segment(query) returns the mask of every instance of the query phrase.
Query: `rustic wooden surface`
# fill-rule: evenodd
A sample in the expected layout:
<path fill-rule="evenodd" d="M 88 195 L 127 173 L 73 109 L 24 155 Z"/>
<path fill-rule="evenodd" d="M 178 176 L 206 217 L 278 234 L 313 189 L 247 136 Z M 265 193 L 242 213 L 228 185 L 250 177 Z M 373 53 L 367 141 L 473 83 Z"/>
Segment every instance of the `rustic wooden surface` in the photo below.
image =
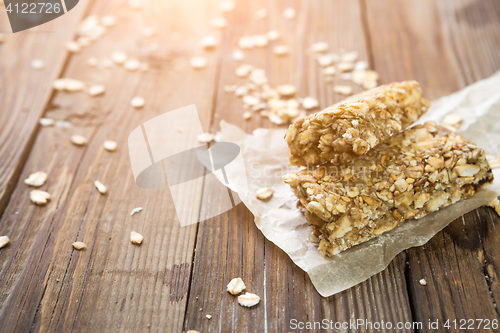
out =
<path fill-rule="evenodd" d="M 301 96 L 317 96 L 322 108 L 343 98 L 322 80 L 320 69 L 305 51 L 313 42 L 325 40 L 333 51 L 355 50 L 380 74 L 382 83 L 416 78 L 431 99 L 441 97 L 500 70 L 500 2 L 493 0 L 400 1 L 396 0 L 238 1 L 234 11 L 225 15 L 230 26 L 218 32 L 209 27 L 209 20 L 218 15 L 217 1 L 151 1 L 141 10 L 130 9 L 124 1 L 81 1 L 75 10 L 30 32 L 7 35 L 0 48 L 0 235 L 8 235 L 12 242 L 0 251 L 0 325 L 2 332 L 51 331 L 109 332 L 114 331 L 178 332 L 193 329 L 203 332 L 289 332 L 291 319 L 306 321 L 365 319 L 374 322 L 424 322 L 423 332 L 429 320 L 498 319 L 500 235 L 496 229 L 500 219 L 490 208 L 478 209 L 453 222 L 424 246 L 410 249 L 397 256 L 387 269 L 355 287 L 326 299 L 317 294 L 307 275 L 255 227 L 251 213 L 241 204 L 226 213 L 185 228 L 178 224 L 169 190 L 146 190 L 136 187 L 130 168 L 127 146 L 128 133 L 145 121 L 163 113 L 190 104 L 196 104 L 204 130 L 216 131 L 220 118 L 240 126 L 247 131 L 272 125 L 257 116 L 245 122 L 240 100 L 222 90 L 225 85 L 244 82 L 233 76 L 237 63 L 230 58 L 239 36 L 279 29 L 291 55 L 277 59 L 269 47 L 247 51 L 245 61 L 267 70 L 271 84 L 295 83 Z M 68 54 L 63 47 L 66 40 L 71 39 L 80 20 L 89 14 L 118 16 L 118 24 L 103 37 L 77 54 Z M 116 66 L 110 69 L 88 67 L 87 58 L 109 59 L 113 51 L 123 51 L 151 64 L 149 72 L 128 72 Z M 70 77 L 107 86 L 105 96 L 92 98 L 83 93 L 52 92 L 51 83 L 56 77 Z M 52 201 L 44 207 L 35 207 L 29 200 L 30 189 L 22 181 L 37 169 L 49 172 L 49 180 L 42 188 L 52 194 Z M 224 289 L 229 280 L 240 275 L 251 291 L 261 296 L 262 302 L 252 309 L 241 308 Z M 200 52 L 198 40 L 208 34 L 216 34 L 221 40 L 216 52 Z M 38 127 L 40 116 L 72 121 L 73 128 Z M 208 69 L 194 72 L 188 65 L 191 55 L 204 54 L 210 59 Z M 90 137 L 86 147 L 76 147 L 68 141 L 72 133 Z M 146 237 L 141 247 L 131 245 L 127 236 L 134 229 Z M 139 94 L 146 99 L 146 106 L 138 111 L 129 106 L 132 97 Z M 118 150 L 110 154 L 101 147 L 107 138 L 119 142 Z M 48 65 L 40 72 L 29 67 L 31 59 L 45 59 Z M 108 185 L 109 191 L 104 197 L 92 186 L 96 178 Z M 268 18 L 257 22 L 251 15 L 263 6 L 269 9 Z M 295 20 L 283 20 L 282 11 L 290 6 L 298 10 Z M 157 26 L 157 36 L 142 37 L 141 27 Z M 88 244 L 87 251 L 73 251 L 71 243 L 78 240 Z M 148 56 L 140 52 L 154 41 L 160 49 Z M 203 217 L 209 208 L 194 204 L 193 211 Z M 0 31 L 8 29 L 4 12 L 0 16 Z M 128 215 L 137 205 L 145 208 L 140 214 Z M 426 278 L 428 286 L 419 285 L 420 278 Z M 217 192 L 207 199 L 217 201 Z M 198 203 L 199 198 L 185 197 Z"/>

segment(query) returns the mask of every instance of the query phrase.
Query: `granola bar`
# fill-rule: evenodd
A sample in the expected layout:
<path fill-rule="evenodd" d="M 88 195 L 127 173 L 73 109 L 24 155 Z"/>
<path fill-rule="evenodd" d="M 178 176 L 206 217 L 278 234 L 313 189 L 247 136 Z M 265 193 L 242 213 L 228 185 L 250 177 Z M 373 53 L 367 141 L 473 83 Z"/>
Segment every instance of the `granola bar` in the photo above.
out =
<path fill-rule="evenodd" d="M 324 256 L 332 256 L 353 246 L 366 241 L 394 228 L 408 219 L 419 219 L 430 213 L 474 195 L 482 185 L 492 182 L 493 176 L 483 150 L 459 135 L 430 121 L 423 125 L 419 125 L 398 134 L 376 147 L 366 154 L 338 165 L 328 164 L 286 175 L 283 178 L 299 199 L 312 230 L 311 240 L 319 242 L 319 249 Z"/>
<path fill-rule="evenodd" d="M 417 81 L 405 81 L 375 88 L 351 97 L 320 112 L 298 120 L 290 126 L 285 136 L 290 149 L 289 161 L 292 165 L 307 166 L 312 166 L 328 162 L 336 164 L 366 153 L 378 144 L 406 128 L 416 120 L 428 109 L 429 102 L 421 96 L 421 89 Z"/>

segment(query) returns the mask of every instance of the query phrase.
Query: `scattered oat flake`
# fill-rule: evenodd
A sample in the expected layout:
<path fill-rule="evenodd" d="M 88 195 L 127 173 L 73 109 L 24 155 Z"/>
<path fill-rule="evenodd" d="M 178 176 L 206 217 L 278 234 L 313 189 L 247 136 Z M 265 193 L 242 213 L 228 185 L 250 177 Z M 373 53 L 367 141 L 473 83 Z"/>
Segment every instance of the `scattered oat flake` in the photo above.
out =
<path fill-rule="evenodd" d="M 145 72 L 149 70 L 150 69 L 150 65 L 147 63 L 141 63 L 139 69 L 140 70 L 143 72 Z"/>
<path fill-rule="evenodd" d="M 206 317 L 209 321 L 212 317 L 210 314 L 207 314 Z"/>
<path fill-rule="evenodd" d="M 251 307 L 256 305 L 260 302 L 260 298 L 258 295 L 251 293 L 246 292 L 245 294 L 238 296 L 238 303 L 242 306 L 247 307 Z"/>
<path fill-rule="evenodd" d="M 260 8 L 254 15 L 254 16 L 257 20 L 261 20 L 267 17 L 268 13 L 268 10 L 265 8 Z"/>
<path fill-rule="evenodd" d="M 76 92 L 84 90 L 86 87 L 85 83 L 81 81 L 75 79 L 67 78 L 62 78 L 55 80 L 53 83 L 53 88 L 60 91 L 65 90 L 69 92 Z"/>
<path fill-rule="evenodd" d="M 208 143 L 214 141 L 215 137 L 215 135 L 211 133 L 207 132 L 208 133 L 203 133 L 197 136 L 197 140 L 201 143 Z"/>
<path fill-rule="evenodd" d="M 237 97 L 241 97 L 247 94 L 248 94 L 248 88 L 244 86 L 240 86 L 242 87 L 237 87 L 234 92 Z"/>
<path fill-rule="evenodd" d="M 7 236 L 0 236 L 0 248 L 2 248 L 6 246 L 10 241 L 9 237 Z"/>
<path fill-rule="evenodd" d="M 330 76 L 335 75 L 336 71 L 336 68 L 333 66 L 327 66 L 329 67 L 324 68 L 323 73 L 326 75 Z"/>
<path fill-rule="evenodd" d="M 57 120 L 56 123 L 56 127 L 63 128 L 71 128 L 72 126 L 71 122 L 63 120 Z"/>
<path fill-rule="evenodd" d="M 44 127 L 51 126 L 55 123 L 54 119 L 48 118 L 41 118 L 39 121 L 40 125 Z"/>
<path fill-rule="evenodd" d="M 106 15 L 101 18 L 101 23 L 103 26 L 110 27 L 115 26 L 117 22 L 117 18 L 114 16 L 110 15 Z"/>
<path fill-rule="evenodd" d="M 278 45 L 273 48 L 273 53 L 279 56 L 287 55 L 288 54 L 290 50 L 288 46 L 284 45 Z"/>
<path fill-rule="evenodd" d="M 323 67 L 326 67 L 331 65 L 335 62 L 335 58 L 330 54 L 325 54 L 327 55 L 322 55 L 317 58 L 318 64 Z"/>
<path fill-rule="evenodd" d="M 94 185 L 98 191 L 102 194 L 106 194 L 107 192 L 107 188 L 104 184 L 97 180 L 94 183 Z"/>
<path fill-rule="evenodd" d="M 30 200 L 34 203 L 38 205 L 45 205 L 49 200 L 50 202 L 51 198 L 50 194 L 44 191 L 40 190 L 32 190 L 30 193 Z"/>
<path fill-rule="evenodd" d="M 280 37 L 280 33 L 276 30 L 271 30 L 267 32 L 266 35 L 269 41 L 275 41 L 279 39 Z"/>
<path fill-rule="evenodd" d="M 145 101 L 143 97 L 137 96 L 135 96 L 131 101 L 131 106 L 135 108 L 141 108 L 145 105 Z"/>
<path fill-rule="evenodd" d="M 206 67 L 207 67 L 208 62 L 207 62 L 206 58 L 202 57 L 192 57 L 190 61 L 191 67 L 195 69 L 202 69 Z"/>
<path fill-rule="evenodd" d="M 111 56 L 111 60 L 117 64 L 121 64 L 120 65 L 125 63 L 128 57 L 126 53 L 122 52 L 114 52 Z"/>
<path fill-rule="evenodd" d="M 85 46 L 89 46 L 91 42 L 89 38 L 82 36 L 83 37 L 79 37 L 76 41 L 80 46 L 85 47 Z"/>
<path fill-rule="evenodd" d="M 351 51 L 353 52 L 348 52 L 341 55 L 341 60 L 345 62 L 354 62 L 357 60 L 358 56 L 358 52 L 356 51 Z"/>
<path fill-rule="evenodd" d="M 136 207 L 138 208 L 134 208 L 131 212 L 130 215 L 132 216 L 137 213 L 141 212 L 143 209 L 142 207 Z"/>
<path fill-rule="evenodd" d="M 238 277 L 239 278 L 233 278 L 229 283 L 227 286 L 227 290 L 230 294 L 235 295 L 237 295 L 241 293 L 242 291 L 246 289 L 246 287 L 242 279 Z"/>
<path fill-rule="evenodd" d="M 106 59 L 102 60 L 101 64 L 103 67 L 104 68 L 108 69 L 112 67 L 113 65 L 113 61 L 109 59 Z"/>
<path fill-rule="evenodd" d="M 24 180 L 24 183 L 30 186 L 37 187 L 44 185 L 48 177 L 47 173 L 46 173 L 42 171 L 38 171 L 36 172 L 31 174 L 28 178 Z"/>
<path fill-rule="evenodd" d="M 345 62 L 345 61 L 337 64 L 337 68 L 339 72 L 343 72 L 350 71 L 354 69 L 354 63 L 350 62 Z"/>
<path fill-rule="evenodd" d="M 359 61 L 355 63 L 354 68 L 355 71 L 360 71 L 368 69 L 368 62 L 366 61 Z"/>
<path fill-rule="evenodd" d="M 317 99 L 316 99 L 312 97 L 305 97 L 302 101 L 302 106 L 307 110 L 313 109 L 318 107 L 319 104 Z"/>
<path fill-rule="evenodd" d="M 202 48 L 207 49 L 212 49 L 216 47 L 218 43 L 217 40 L 218 39 L 214 36 L 210 35 L 203 38 L 200 42 Z"/>
<path fill-rule="evenodd" d="M 76 53 L 80 52 L 81 48 L 81 46 L 75 41 L 67 41 L 65 45 L 67 51 L 74 53 Z"/>
<path fill-rule="evenodd" d="M 427 283 L 426 279 L 421 279 L 420 278 L 419 283 L 424 286 L 428 284 Z"/>
<path fill-rule="evenodd" d="M 221 29 L 226 27 L 228 23 L 227 24 L 227 20 L 223 17 L 218 17 L 210 20 L 210 25 L 214 28 Z"/>
<path fill-rule="evenodd" d="M 244 104 L 248 105 L 249 106 L 253 106 L 259 103 L 260 101 L 260 99 L 254 96 L 248 95 L 246 96 L 244 96 L 242 100 Z"/>
<path fill-rule="evenodd" d="M 81 146 L 85 145 L 87 142 L 87 138 L 83 137 L 85 136 L 77 135 L 72 135 L 71 138 L 72 143 L 76 145 Z"/>
<path fill-rule="evenodd" d="M 139 245 L 143 243 L 144 237 L 140 234 L 134 231 L 132 231 L 130 235 L 130 239 L 133 244 L 137 244 Z"/>
<path fill-rule="evenodd" d="M 311 51 L 317 53 L 322 53 L 327 51 L 329 47 L 327 43 L 322 41 L 314 43 L 311 47 Z"/>
<path fill-rule="evenodd" d="M 31 67 L 34 69 L 38 69 L 36 70 L 43 69 L 45 66 L 45 61 L 40 59 L 36 59 L 31 61 Z"/>
<path fill-rule="evenodd" d="M 254 48 L 255 45 L 254 38 L 253 36 L 242 36 L 238 41 L 238 47 L 241 49 L 250 49 Z"/>
<path fill-rule="evenodd" d="M 96 67 L 98 64 L 98 59 L 94 57 L 92 57 L 87 60 L 87 64 L 92 67 Z"/>
<path fill-rule="evenodd" d="M 288 7 L 290 8 L 286 8 L 283 13 L 284 18 L 290 20 L 295 18 L 296 14 L 296 13 L 295 9 Z"/>
<path fill-rule="evenodd" d="M 351 86 L 345 85 L 337 85 L 333 87 L 333 91 L 340 94 L 346 95 L 350 95 L 353 93 L 353 89 Z"/>
<path fill-rule="evenodd" d="M 189 330 L 185 333 L 201 333 L 199 331 L 193 330 Z"/>
<path fill-rule="evenodd" d="M 268 45 L 268 40 L 267 36 L 262 34 L 263 35 L 256 35 L 253 37 L 255 46 L 259 47 L 263 47 Z"/>
<path fill-rule="evenodd" d="M 256 197 L 260 200 L 265 200 L 269 199 L 273 196 L 274 192 L 274 189 L 270 188 L 261 188 L 256 191 Z"/>
<path fill-rule="evenodd" d="M 282 96 L 288 97 L 286 96 L 292 96 L 296 94 L 297 90 L 295 86 L 294 85 L 286 84 L 282 84 L 284 85 L 279 85 L 277 88 L 278 93 Z"/>
<path fill-rule="evenodd" d="M 243 51 L 242 51 L 238 49 L 237 49 L 233 51 L 232 56 L 233 60 L 238 61 L 242 61 L 244 59 L 244 55 Z"/>
<path fill-rule="evenodd" d="M 81 250 L 85 250 L 87 247 L 85 243 L 79 241 L 77 242 L 72 243 L 72 245 L 75 249 L 80 251 Z"/>
<path fill-rule="evenodd" d="M 252 114 L 250 111 L 246 111 L 243 113 L 243 117 L 245 120 L 249 120 L 251 118 Z"/>
<path fill-rule="evenodd" d="M 226 0 L 228 1 L 223 1 L 219 2 L 219 9 L 223 12 L 230 12 L 234 10 L 235 5 L 236 4 L 232 1 Z"/>
<path fill-rule="evenodd" d="M 156 28 L 154 27 L 148 26 L 150 27 L 144 27 L 142 30 L 142 35 L 146 37 L 151 37 L 155 35 L 156 33 Z"/>
<path fill-rule="evenodd" d="M 88 92 L 90 96 L 97 96 L 103 94 L 105 91 L 105 87 L 102 85 L 93 85 L 89 87 Z"/>
<path fill-rule="evenodd" d="M 135 71 L 139 69 L 141 64 L 139 60 L 132 58 L 128 59 L 127 59 L 123 65 L 125 69 L 131 71 Z"/>
<path fill-rule="evenodd" d="M 106 150 L 111 151 L 115 151 L 117 147 L 117 143 L 115 141 L 107 140 L 105 142 L 104 140 L 103 146 Z"/>
<path fill-rule="evenodd" d="M 248 64 L 243 64 L 238 67 L 237 67 L 235 72 L 237 77 L 246 77 L 252 72 L 253 68 L 253 66 Z"/>

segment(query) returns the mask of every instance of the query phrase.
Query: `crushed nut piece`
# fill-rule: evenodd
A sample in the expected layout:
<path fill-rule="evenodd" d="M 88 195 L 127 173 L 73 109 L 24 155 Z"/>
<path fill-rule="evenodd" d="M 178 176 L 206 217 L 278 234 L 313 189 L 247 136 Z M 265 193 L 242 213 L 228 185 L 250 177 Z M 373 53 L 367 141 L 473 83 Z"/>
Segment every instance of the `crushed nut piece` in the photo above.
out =
<path fill-rule="evenodd" d="M 71 138 L 72 143 L 76 145 L 81 146 L 85 145 L 87 142 L 87 138 L 84 137 L 80 135 L 72 135 Z"/>
<path fill-rule="evenodd" d="M 134 231 L 132 231 L 130 235 L 130 239 L 133 244 L 137 244 L 139 245 L 143 243 L 144 237 L 140 234 Z"/>
<path fill-rule="evenodd" d="M 0 248 L 2 248 L 6 246 L 10 241 L 9 237 L 7 236 L 0 236 Z"/>
<path fill-rule="evenodd" d="M 131 101 L 131 106 L 135 108 L 142 108 L 145 104 L 145 100 L 144 98 L 139 96 L 135 96 Z"/>
<path fill-rule="evenodd" d="M 75 249 L 80 251 L 81 250 L 85 250 L 87 247 L 85 243 L 78 241 L 73 243 L 72 244 L 72 245 Z"/>
<path fill-rule="evenodd" d="M 46 173 L 42 171 L 37 171 L 29 176 L 28 178 L 24 180 L 24 183 L 30 186 L 37 187 L 39 187 L 45 184 L 46 181 L 48 176 L 47 173 Z"/>
<path fill-rule="evenodd" d="M 210 314 L 207 314 L 206 317 L 209 321 L 212 317 Z"/>
<path fill-rule="evenodd" d="M 50 202 L 51 198 L 50 194 L 44 191 L 40 190 L 32 190 L 30 193 L 30 200 L 34 203 L 38 205 L 45 205 L 49 200 Z"/>
<path fill-rule="evenodd" d="M 136 207 L 138 208 L 134 208 L 131 212 L 130 215 L 132 216 L 137 213 L 141 212 L 143 209 L 142 207 Z"/>
<path fill-rule="evenodd" d="M 274 193 L 274 189 L 270 188 L 261 188 L 256 191 L 256 197 L 260 200 L 266 200 L 270 199 L 273 195 Z"/>
<path fill-rule="evenodd" d="M 106 194 L 107 190 L 107 187 L 99 181 L 97 179 L 94 183 L 94 185 L 98 191 L 102 194 Z"/>
<path fill-rule="evenodd" d="M 208 63 L 207 59 L 203 57 L 193 57 L 192 59 L 191 57 L 190 63 L 191 67 L 195 69 L 202 69 L 206 67 L 207 67 Z"/>
<path fill-rule="evenodd" d="M 111 151 L 115 151 L 117 147 L 117 143 L 114 141 L 106 140 L 105 142 L 104 140 L 103 146 L 106 150 Z"/>
<path fill-rule="evenodd" d="M 351 86 L 345 85 L 336 85 L 333 87 L 333 91 L 340 94 L 346 95 L 350 95 L 353 93 L 353 89 Z"/>
<path fill-rule="evenodd" d="M 208 143 L 214 141 L 215 137 L 215 135 L 211 133 L 207 132 L 208 133 L 203 133 L 197 136 L 197 138 L 198 142 L 203 143 Z"/>
<path fill-rule="evenodd" d="M 421 279 L 420 278 L 419 283 L 424 286 L 428 284 L 427 283 L 426 279 Z"/>
<path fill-rule="evenodd" d="M 227 286 L 227 289 L 229 293 L 233 295 L 237 295 L 247 288 L 246 287 L 242 279 L 238 277 L 239 278 L 233 278 L 229 283 Z"/>
<path fill-rule="evenodd" d="M 246 292 L 245 294 L 238 296 L 238 302 L 241 306 L 250 307 L 257 305 L 260 301 L 260 297 L 258 295 L 251 293 Z"/>

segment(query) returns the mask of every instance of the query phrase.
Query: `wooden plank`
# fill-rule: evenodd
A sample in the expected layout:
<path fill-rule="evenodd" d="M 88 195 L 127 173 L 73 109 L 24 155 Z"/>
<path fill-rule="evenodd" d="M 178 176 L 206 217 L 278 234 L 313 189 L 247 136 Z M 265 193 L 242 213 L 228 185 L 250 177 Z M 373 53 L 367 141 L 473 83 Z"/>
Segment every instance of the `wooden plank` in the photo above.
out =
<path fill-rule="evenodd" d="M 352 319 L 368 319 L 372 321 L 411 322 L 411 313 L 407 294 L 402 255 L 398 256 L 386 270 L 355 287 L 332 297 L 323 298 L 317 293 L 306 274 L 292 262 L 286 254 L 264 238 L 260 231 L 255 227 L 252 214 L 241 204 L 234 209 L 201 223 L 198 231 L 195 260 L 184 329 L 195 329 L 201 332 L 253 332 L 257 331 L 286 332 L 294 328 L 289 324 L 292 319 L 304 322 L 327 320 L 347 322 Z M 325 40 L 333 52 L 357 50 L 363 60 L 369 59 L 363 30 L 360 5 L 356 2 L 334 1 L 297 2 L 274 1 L 270 2 L 256 1 L 252 2 L 239 2 L 230 17 L 230 26 L 226 35 L 216 107 L 216 111 L 222 119 L 239 126 L 249 132 L 257 127 L 270 126 L 267 120 L 254 115 L 248 122 L 242 119 L 244 110 L 240 100 L 223 92 L 223 86 L 231 84 L 243 85 L 245 80 L 236 78 L 234 71 L 238 65 L 230 56 L 239 38 L 244 35 L 263 33 L 271 29 L 278 29 L 282 35 L 281 41 L 265 48 L 246 51 L 245 62 L 266 70 L 271 86 L 287 83 L 295 84 L 299 89 L 299 95 L 303 97 L 310 95 L 318 98 L 323 108 L 343 98 L 333 93 L 331 84 L 325 84 L 320 69 L 312 58 L 306 55 L 306 49 L 315 42 Z M 226 292 L 226 285 L 233 277 L 241 277 L 245 282 L 249 291 L 260 295 L 261 301 L 258 306 L 248 309 L 239 306 L 235 298 Z M 272 46 L 283 43 L 290 46 L 291 52 L 288 57 L 278 58 L 272 53 Z M 283 9 L 290 6 L 297 10 L 297 17 L 290 21 L 283 20 Z M 267 7 L 269 14 L 266 20 L 256 21 L 252 14 L 263 7 Z M 212 130 L 217 128 L 217 117 Z M 207 313 L 212 316 L 211 320 L 206 319 Z"/>
<path fill-rule="evenodd" d="M 45 116 L 71 121 L 73 128 L 42 128 L 38 134 L 11 199 L 0 222 L 0 234 L 10 235 L 11 244 L 0 251 L 2 259 L 0 263 L 0 324 L 4 331 L 146 331 L 173 332 L 182 330 L 197 225 L 180 228 L 168 190 L 142 190 L 136 186 L 132 175 L 127 147 L 127 135 L 139 125 L 156 116 L 189 104 L 196 104 L 205 130 L 209 126 L 216 73 L 216 56 L 209 53 L 209 69 L 197 72 L 189 67 L 189 57 L 199 52 L 199 40 L 209 28 L 208 21 L 216 9 L 213 3 L 194 1 L 154 3 L 138 11 L 124 6 L 122 1 L 95 2 L 90 12 L 99 15 L 112 14 L 118 16 L 118 24 L 102 38 L 71 59 L 62 75 L 92 84 L 99 83 L 107 87 L 103 97 L 91 98 L 83 93 L 58 92 L 51 101 Z M 131 73 L 115 65 L 112 69 L 90 68 L 86 60 L 93 55 L 101 60 L 109 58 L 114 51 L 123 51 L 151 64 L 151 71 Z M 36 207 L 28 199 L 30 189 L 21 181 L 36 170 L 48 171 L 49 181 L 41 188 L 52 194 L 52 201 L 44 207 Z M 84 147 L 76 147 L 68 140 L 73 133 L 89 137 L 89 143 Z M 147 102 L 144 108 L 135 111 L 129 104 L 134 95 L 142 95 Z M 141 247 L 130 244 L 129 234 L 133 229 L 146 237 Z M 102 148 L 103 140 L 117 140 L 119 149 L 111 154 Z M 156 26 L 159 35 L 151 38 L 142 37 L 141 31 L 144 26 Z M 108 194 L 100 195 L 92 184 L 96 178 L 108 186 Z M 71 243 L 78 240 L 87 243 L 87 250 L 80 252 L 72 250 Z M 146 56 L 140 52 L 154 43 L 158 43 L 159 50 Z M 145 209 L 132 217 L 129 211 L 139 206 Z"/>
<path fill-rule="evenodd" d="M 42 115 L 52 93 L 51 83 L 61 72 L 68 56 L 64 44 L 74 36 L 77 25 L 85 11 L 88 2 L 82 1 L 75 9 L 56 19 L 40 26 L 12 35 L 5 8 L 0 10 L 0 34 L 5 40 L 0 46 L 0 104 L 2 108 L 0 115 L 0 176 L 0 214 L 5 209 L 28 154 L 38 127 L 38 120 Z M 30 64 L 33 59 L 40 59 L 46 61 L 46 67 L 42 70 L 32 69 Z"/>
<path fill-rule="evenodd" d="M 468 2 L 446 1 L 437 3 L 432 1 L 404 2 L 387 0 L 367 3 L 368 26 L 374 51 L 373 55 L 375 66 L 382 78 L 391 81 L 407 78 L 416 79 L 421 82 L 426 95 L 435 98 L 451 93 L 477 80 L 493 74 L 500 66 L 499 44 L 493 44 L 500 32 L 500 23 L 490 18 L 498 13 L 498 4 L 492 12 L 493 2 Z M 440 320 L 439 331 L 444 331 L 443 322 L 447 320 L 499 319 L 494 298 L 498 293 L 498 283 L 495 278 L 499 260 L 494 253 L 500 241 L 497 234 L 498 218 L 493 218 L 490 209 L 482 208 L 469 213 L 453 222 L 423 247 L 408 249 L 408 277 L 411 300 L 415 320 L 424 322 Z M 474 16 L 476 24 L 472 26 L 464 17 Z M 420 285 L 418 281 L 424 277 L 427 281 L 427 286 Z M 386 24 L 391 19 L 394 25 Z"/>

